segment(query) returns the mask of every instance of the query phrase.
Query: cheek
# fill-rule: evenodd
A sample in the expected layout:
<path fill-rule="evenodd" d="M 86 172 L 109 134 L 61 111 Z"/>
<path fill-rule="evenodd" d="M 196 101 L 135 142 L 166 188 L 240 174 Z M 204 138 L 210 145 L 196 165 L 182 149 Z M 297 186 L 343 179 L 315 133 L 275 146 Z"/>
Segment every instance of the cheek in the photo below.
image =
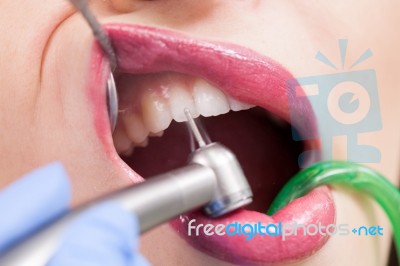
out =
<path fill-rule="evenodd" d="M 2 39 L 2 46 L 1 50 L 4 54 L 8 54 L 14 60 L 8 62 L 20 63 L 21 59 L 31 63 L 24 66 L 32 68 L 32 64 L 40 64 L 42 55 L 44 56 L 46 45 L 54 29 L 72 13 L 72 9 L 67 1 L 58 1 L 54 3 L 54 1 L 7 1 L 3 4 L 2 2 L 0 21 L 0 28 Z"/>
<path fill-rule="evenodd" d="M 1 110 L 0 119 L 3 133 L 0 142 L 0 150 L 5 154 L 0 161 L 1 177 L 0 186 L 5 185 L 35 167 L 35 158 L 28 152 L 33 145 L 33 127 L 27 132 L 28 125 L 32 124 L 33 109 L 36 97 L 39 90 L 41 65 L 44 55 L 45 47 L 52 30 L 61 18 L 60 4 L 53 4 L 45 5 L 44 1 L 20 1 L 2 0 L 0 6 L 0 34 L 1 38 L 0 53 L 0 82 L 1 86 L 0 93 Z"/>
<path fill-rule="evenodd" d="M 139 4 L 138 2 L 142 2 L 140 1 L 135 1 L 117 0 L 112 0 L 110 1 L 109 1 L 111 8 L 113 8 L 116 12 L 120 13 L 124 13 L 131 12 L 137 9 Z"/>

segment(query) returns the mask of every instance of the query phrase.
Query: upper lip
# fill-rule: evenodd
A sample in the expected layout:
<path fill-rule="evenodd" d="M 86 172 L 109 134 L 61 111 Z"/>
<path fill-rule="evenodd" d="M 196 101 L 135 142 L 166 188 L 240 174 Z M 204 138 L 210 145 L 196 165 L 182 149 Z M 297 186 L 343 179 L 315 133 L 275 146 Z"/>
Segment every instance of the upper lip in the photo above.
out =
<path fill-rule="evenodd" d="M 171 71 L 178 72 L 200 77 L 215 85 L 227 94 L 241 101 L 262 107 L 289 122 L 302 134 L 304 130 L 317 131 L 316 125 L 311 106 L 307 100 L 289 107 L 287 87 L 287 81 L 294 80 L 292 75 L 278 63 L 271 59 L 246 48 L 231 44 L 196 40 L 183 34 L 152 27 L 114 23 L 103 25 L 111 39 L 118 58 L 118 69 L 124 72 L 139 74 Z M 287 239 L 284 243 L 279 238 L 267 237 L 256 237 L 249 241 L 244 238 L 221 236 L 214 237 L 188 238 L 186 225 L 189 219 L 186 215 L 186 219 L 174 220 L 173 225 L 191 242 L 197 247 L 221 259 L 230 260 L 235 262 L 270 263 L 299 259 L 312 254 L 325 243 L 328 237 L 319 235 L 313 236 L 299 236 Z M 334 223 L 335 212 L 333 202 L 330 194 L 326 188 L 321 188 L 308 195 L 293 202 L 272 217 L 257 212 L 242 210 L 234 214 L 218 220 L 210 220 L 202 216 L 192 215 L 203 223 L 253 222 L 269 223 L 274 222 L 292 223 L 297 222 L 305 224 L 311 223 L 324 225 Z M 115 160 L 115 152 L 110 147 L 109 134 L 104 131 L 104 124 L 107 124 L 107 119 L 99 119 L 104 113 L 104 109 L 96 108 L 97 126 L 98 135 L 102 139 L 108 154 Z M 317 149 L 318 144 L 314 141 L 306 141 L 306 149 Z M 301 118 L 298 123 L 290 120 L 290 113 L 295 113 Z M 97 74 L 91 82 L 97 84 L 102 77 Z M 93 56 L 97 60 L 100 51 L 97 46 Z M 298 88 L 297 93 L 303 91 Z M 91 97 L 98 101 L 98 97 Z M 98 71 L 97 67 L 92 72 Z"/>

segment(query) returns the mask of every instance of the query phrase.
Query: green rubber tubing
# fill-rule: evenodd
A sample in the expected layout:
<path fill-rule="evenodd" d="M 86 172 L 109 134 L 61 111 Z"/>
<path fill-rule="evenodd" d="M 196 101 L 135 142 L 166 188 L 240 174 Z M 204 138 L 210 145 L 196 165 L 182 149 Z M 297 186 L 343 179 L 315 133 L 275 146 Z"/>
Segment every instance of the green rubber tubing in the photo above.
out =
<path fill-rule="evenodd" d="M 394 234 L 394 240 L 398 257 L 400 258 L 400 190 L 381 175 L 375 171 L 365 166 L 356 163 L 341 161 L 329 161 L 317 163 L 301 171 L 292 178 L 282 189 L 272 203 L 267 215 L 272 215 L 287 205 L 294 200 L 306 194 L 313 189 L 322 185 L 337 185 L 350 188 L 367 195 L 378 202 L 378 203 L 385 211 L 392 225 Z"/>

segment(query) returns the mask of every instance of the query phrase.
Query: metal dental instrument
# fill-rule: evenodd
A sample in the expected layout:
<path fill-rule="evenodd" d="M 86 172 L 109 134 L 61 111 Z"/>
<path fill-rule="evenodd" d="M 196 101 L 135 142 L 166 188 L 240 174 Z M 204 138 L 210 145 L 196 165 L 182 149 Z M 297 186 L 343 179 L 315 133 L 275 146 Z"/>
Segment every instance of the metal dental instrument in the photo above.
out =
<path fill-rule="evenodd" d="M 117 122 L 118 116 L 118 108 L 119 110 L 118 103 L 118 96 L 115 81 L 112 72 L 110 72 L 110 75 L 107 81 L 107 92 L 106 90 L 107 98 L 107 104 L 110 123 L 112 133 L 113 132 L 114 132 Z"/>
<path fill-rule="evenodd" d="M 218 217 L 238 209 L 252 202 L 252 191 L 242 170 L 235 156 L 229 149 L 218 143 L 207 143 L 202 136 L 206 136 L 204 129 L 200 130 L 188 111 L 184 111 L 188 118 L 188 127 L 195 136 L 198 142 L 199 148 L 190 154 L 187 166 L 161 174 L 144 182 L 113 193 L 103 198 L 76 209 L 50 224 L 26 240 L 10 249 L 4 255 L 0 256 L 0 265 L 15 266 L 43 266 L 47 263 L 60 243 L 63 230 L 69 222 L 83 211 L 92 206 L 108 201 L 118 202 L 125 208 L 135 214 L 139 220 L 141 233 L 176 217 L 186 212 L 200 208 L 204 210 L 205 214 L 211 217 Z"/>
<path fill-rule="evenodd" d="M 93 14 L 89 8 L 87 0 L 69 0 L 75 7 L 83 16 L 91 28 L 95 37 L 108 57 L 110 64 L 111 70 L 114 71 L 117 66 L 117 60 L 115 52 L 113 48 L 110 40 L 106 32 L 102 29 L 101 25 Z"/>
<path fill-rule="evenodd" d="M 184 110 L 186 118 L 187 118 L 187 124 L 190 135 L 190 140 L 191 152 L 195 151 L 196 147 L 195 143 L 194 142 L 194 138 L 195 138 L 200 148 L 205 146 L 211 143 L 211 141 L 208 135 L 199 121 L 197 124 L 195 120 L 194 120 L 190 111 L 187 107 Z"/>
<path fill-rule="evenodd" d="M 118 97 L 114 78 L 112 72 L 114 72 L 117 66 L 117 58 L 115 52 L 113 48 L 110 40 L 106 32 L 102 29 L 101 25 L 91 11 L 86 0 L 69 0 L 75 7 L 83 16 L 91 28 L 95 37 L 99 43 L 109 60 L 111 72 L 108 78 L 106 91 L 107 95 L 107 103 L 110 122 L 112 133 L 116 126 L 118 115 Z"/>

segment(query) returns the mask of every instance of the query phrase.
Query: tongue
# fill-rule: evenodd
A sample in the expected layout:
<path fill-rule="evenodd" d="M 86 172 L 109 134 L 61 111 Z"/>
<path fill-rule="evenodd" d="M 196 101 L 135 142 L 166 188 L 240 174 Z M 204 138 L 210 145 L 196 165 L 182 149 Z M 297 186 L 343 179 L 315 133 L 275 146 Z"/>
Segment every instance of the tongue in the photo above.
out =
<path fill-rule="evenodd" d="M 302 150 L 302 144 L 292 140 L 290 125 L 274 121 L 260 108 L 254 108 L 247 111 L 231 112 L 221 116 L 203 118 L 202 122 L 212 141 L 220 142 L 231 149 L 236 155 L 249 181 L 254 194 L 253 203 L 246 208 L 265 213 L 276 194 L 288 180 L 292 176 L 298 171 L 297 159 Z M 151 138 L 147 147 L 143 148 L 135 148 L 133 155 L 128 158 L 123 158 L 130 167 L 142 176 L 146 178 L 183 166 L 187 163 L 190 147 L 188 132 L 184 123 L 173 122 L 161 138 Z"/>

